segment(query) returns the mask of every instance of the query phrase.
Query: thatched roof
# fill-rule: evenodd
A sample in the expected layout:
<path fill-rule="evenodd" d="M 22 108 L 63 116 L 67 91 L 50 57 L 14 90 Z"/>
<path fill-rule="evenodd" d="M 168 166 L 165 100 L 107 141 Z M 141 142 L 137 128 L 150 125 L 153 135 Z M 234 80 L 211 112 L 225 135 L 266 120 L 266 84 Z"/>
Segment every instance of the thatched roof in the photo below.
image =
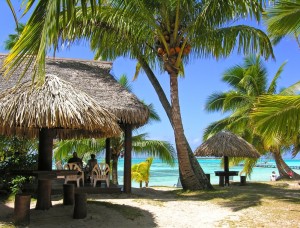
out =
<path fill-rule="evenodd" d="M 149 116 L 149 111 L 147 107 L 138 100 L 136 96 L 125 89 L 109 74 L 112 66 L 112 62 L 96 61 L 87 61 L 75 59 L 60 59 L 46 58 L 46 74 L 53 74 L 66 81 L 70 82 L 75 88 L 85 92 L 97 101 L 100 106 L 105 108 L 118 117 L 120 123 L 131 124 L 136 127 L 145 124 Z M 17 82 L 22 69 L 15 71 L 9 81 L 0 77 L 0 91 L 14 86 Z M 22 81 L 31 80 L 31 74 L 28 73 Z M 6 55 L 0 54 L 0 66 L 1 66 Z"/>
<path fill-rule="evenodd" d="M 197 148 L 194 153 L 197 156 L 213 156 L 220 157 L 224 156 L 233 157 L 249 157 L 256 158 L 260 157 L 260 155 L 256 149 L 255 150 L 254 146 L 249 143 L 242 138 L 230 132 L 226 131 L 222 131 L 218 133 L 211 137 Z"/>
<path fill-rule="evenodd" d="M 29 137 L 39 137 L 39 129 L 44 128 L 56 128 L 57 137 L 61 138 L 80 137 L 88 136 L 107 137 L 116 136 L 120 134 L 121 130 L 118 125 L 116 117 L 104 108 L 103 108 L 93 99 L 85 93 L 76 89 L 69 83 L 53 75 L 46 75 L 45 83 L 38 87 L 30 81 L 23 83 L 17 85 L 0 93 L 0 133 L 6 135 L 19 135 Z"/>

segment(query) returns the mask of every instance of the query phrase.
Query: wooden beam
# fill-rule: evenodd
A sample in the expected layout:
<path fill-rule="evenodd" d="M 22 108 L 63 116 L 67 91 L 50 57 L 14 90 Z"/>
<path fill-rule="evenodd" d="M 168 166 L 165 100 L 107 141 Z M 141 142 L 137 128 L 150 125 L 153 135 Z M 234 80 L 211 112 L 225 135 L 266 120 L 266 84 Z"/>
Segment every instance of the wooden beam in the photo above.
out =
<path fill-rule="evenodd" d="M 39 133 L 39 137 L 38 156 L 38 170 L 43 171 L 51 171 L 52 169 L 52 156 L 53 146 L 54 130 L 52 129 L 41 128 Z"/>
<path fill-rule="evenodd" d="M 124 149 L 124 186 L 123 191 L 126 193 L 131 193 L 131 170 L 132 144 L 132 126 L 130 125 L 125 125 L 124 130 L 125 135 L 124 144 L 125 148 Z"/>
<path fill-rule="evenodd" d="M 229 169 L 229 161 L 228 156 L 224 156 L 224 169 L 225 173 L 227 173 L 225 176 L 225 185 L 229 186 L 229 173 L 228 175 Z"/>
<path fill-rule="evenodd" d="M 52 155 L 53 147 L 54 129 L 41 128 L 39 134 L 38 159 L 38 170 L 41 171 L 51 171 L 52 169 Z M 51 180 L 38 180 L 37 198 L 36 209 L 39 210 L 46 210 L 50 209 L 51 205 Z"/>
<path fill-rule="evenodd" d="M 105 158 L 106 164 L 110 165 L 111 156 L 110 145 L 110 138 L 106 138 L 105 145 L 106 143 L 106 151 Z"/>

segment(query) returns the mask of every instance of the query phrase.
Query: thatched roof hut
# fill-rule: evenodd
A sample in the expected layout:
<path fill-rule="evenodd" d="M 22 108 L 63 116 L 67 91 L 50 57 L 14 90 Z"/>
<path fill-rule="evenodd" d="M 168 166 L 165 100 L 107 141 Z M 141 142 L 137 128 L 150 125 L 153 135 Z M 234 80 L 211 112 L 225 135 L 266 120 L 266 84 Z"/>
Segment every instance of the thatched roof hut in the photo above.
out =
<path fill-rule="evenodd" d="M 261 156 L 256 149 L 252 145 L 242 138 L 230 132 L 226 131 L 221 131 L 216 134 L 203 143 L 195 150 L 194 154 L 197 156 L 209 156 L 224 157 L 224 171 L 215 171 L 216 175 L 220 177 L 220 184 L 221 184 L 223 176 L 225 177 L 225 185 L 229 185 L 229 178 L 232 174 L 229 170 L 229 157 L 241 157 L 246 158 L 248 157 L 253 158 L 257 158 Z M 237 171 L 232 171 L 235 172 Z"/>
<path fill-rule="evenodd" d="M 66 81 L 71 83 L 73 87 L 86 93 L 96 100 L 99 105 L 114 114 L 119 120 L 119 124 L 129 124 L 135 127 L 145 124 L 149 115 L 149 110 L 143 103 L 138 100 L 136 96 L 125 89 L 109 74 L 112 66 L 112 62 L 96 61 L 90 61 L 74 59 L 48 58 L 46 60 L 46 74 L 53 74 Z M 2 91 L 16 85 L 23 69 L 20 68 L 7 80 L 0 76 L 0 90 Z M 29 72 L 21 81 L 31 81 L 31 74 Z M 7 55 L 3 54 L 0 54 L 0 67 Z"/>
<path fill-rule="evenodd" d="M 95 100 L 98 105 L 117 117 L 119 126 L 120 124 L 124 132 L 125 149 L 124 170 L 124 186 L 123 188 L 126 193 L 131 193 L 131 164 L 132 134 L 132 128 L 138 127 L 143 125 L 147 122 L 149 115 L 149 109 L 143 103 L 139 101 L 135 95 L 129 92 L 118 83 L 109 73 L 112 66 L 112 62 L 92 61 L 88 61 L 72 59 L 56 59 L 46 58 L 46 74 L 50 74 L 55 75 L 59 78 L 67 82 L 77 90 L 85 93 Z M 56 129 L 46 127 L 39 130 L 39 170 L 51 170 L 52 158 L 52 153 L 53 139 Z M 38 194 L 37 207 L 41 209 L 47 209 L 51 206 L 49 190 L 49 180 L 39 180 L 41 187 Z M 7 80 L 2 77 L 2 73 L 0 71 L 0 92 L 11 88 L 17 84 L 20 76 L 23 72 L 23 66 L 15 71 L 11 77 Z M 32 79 L 32 72 L 29 70 L 25 75 L 21 82 L 29 85 Z M 106 163 L 109 163 L 110 140 L 106 139 Z M 7 55 L 0 54 L 0 66 L 2 66 L 3 62 Z M 8 125 L 2 128 L 7 131 Z M 45 196 L 39 196 L 44 192 Z M 111 128 L 117 131 L 114 127 Z M 3 121 L 5 116 L 4 114 Z"/>
<path fill-rule="evenodd" d="M 75 88 L 69 83 L 53 75 L 46 75 L 44 84 L 38 87 L 29 81 L 17 85 L 0 93 L 0 134 L 9 135 L 15 135 L 24 136 L 32 138 L 38 138 L 40 129 L 44 128 L 49 129 L 55 129 L 55 136 L 61 138 L 88 137 L 110 137 L 119 135 L 121 131 L 118 125 L 116 117 L 105 109 L 100 106 L 97 102 L 85 93 Z"/>
<path fill-rule="evenodd" d="M 200 145 L 194 152 L 195 156 L 213 156 L 220 157 L 224 156 L 233 157 L 245 157 L 256 158 L 260 157 L 260 155 L 253 145 L 252 145 L 242 138 L 228 131 L 221 131 L 216 134 Z"/>

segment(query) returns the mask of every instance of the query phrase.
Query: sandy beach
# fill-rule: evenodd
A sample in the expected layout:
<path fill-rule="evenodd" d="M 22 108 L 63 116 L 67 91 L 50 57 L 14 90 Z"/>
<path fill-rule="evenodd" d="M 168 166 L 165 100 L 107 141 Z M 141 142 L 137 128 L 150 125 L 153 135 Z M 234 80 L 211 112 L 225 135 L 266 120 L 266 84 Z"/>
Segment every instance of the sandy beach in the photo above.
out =
<path fill-rule="evenodd" d="M 245 186 L 232 185 L 228 187 L 221 187 L 215 186 L 215 190 L 210 192 L 201 191 L 193 192 L 183 192 L 179 189 L 166 187 L 132 188 L 132 194 L 112 194 L 88 195 L 87 217 L 83 219 L 73 219 L 73 206 L 64 206 L 62 202 L 62 197 L 58 195 L 52 197 L 53 207 L 47 211 L 42 211 L 34 210 L 35 205 L 35 201 L 32 199 L 30 215 L 30 223 L 29 227 L 143 227 L 300 227 L 300 185 L 296 182 L 277 182 L 275 183 L 252 183 Z M 13 202 L 0 203 L 0 227 L 13 227 Z"/>

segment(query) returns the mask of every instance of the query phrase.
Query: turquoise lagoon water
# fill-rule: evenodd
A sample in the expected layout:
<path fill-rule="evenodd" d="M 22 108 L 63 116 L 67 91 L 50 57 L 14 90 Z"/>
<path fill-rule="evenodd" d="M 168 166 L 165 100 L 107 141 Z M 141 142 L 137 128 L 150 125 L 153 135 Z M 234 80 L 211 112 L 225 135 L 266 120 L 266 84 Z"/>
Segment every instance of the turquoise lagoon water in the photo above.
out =
<path fill-rule="evenodd" d="M 177 184 L 178 179 L 179 175 L 177 162 L 173 168 L 164 163 L 159 159 L 154 159 L 150 171 L 150 181 L 149 186 L 173 186 Z M 201 166 L 205 173 L 210 173 L 211 184 L 218 184 L 218 177 L 214 176 L 214 171 L 221 170 L 223 169 L 220 164 L 221 164 L 221 159 L 215 159 L 210 158 L 202 159 L 198 159 Z M 246 181 L 269 181 L 270 179 L 271 172 L 274 171 L 278 174 L 277 168 L 269 168 L 255 167 L 251 175 L 251 180 L 248 176 Z M 123 184 L 124 159 L 119 159 L 118 170 L 119 184 Z M 285 162 L 290 166 L 300 166 L 300 159 L 285 159 Z M 145 161 L 145 158 L 132 158 L 132 165 Z M 264 160 L 257 162 L 260 163 L 271 165 L 275 165 L 275 160 Z M 241 171 L 243 167 L 241 166 L 234 166 L 229 168 L 230 170 L 237 171 Z M 132 182 L 132 187 L 139 187 L 139 183 Z M 233 177 L 233 181 L 239 181 L 239 177 L 237 176 Z M 300 174 L 300 169 L 294 171 Z"/>

